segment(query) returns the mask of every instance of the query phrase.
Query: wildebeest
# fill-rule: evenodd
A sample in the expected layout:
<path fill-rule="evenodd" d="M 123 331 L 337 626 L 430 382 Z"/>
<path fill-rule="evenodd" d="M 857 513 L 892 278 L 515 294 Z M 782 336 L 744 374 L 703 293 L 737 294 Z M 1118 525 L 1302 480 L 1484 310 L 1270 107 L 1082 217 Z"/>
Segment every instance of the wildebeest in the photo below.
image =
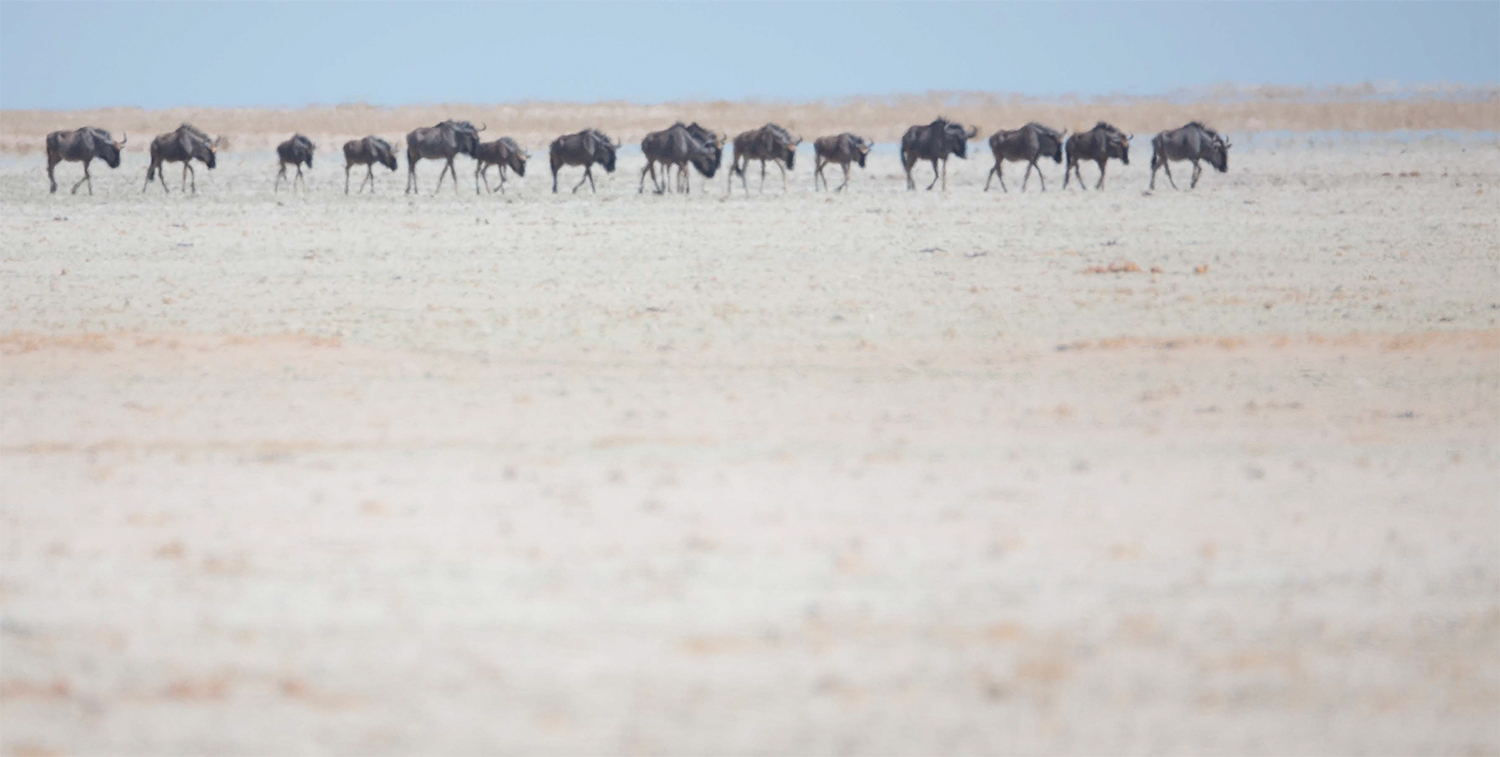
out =
<path fill-rule="evenodd" d="M 97 127 L 85 127 L 72 131 L 53 131 L 46 136 L 47 168 L 51 193 L 55 193 L 57 186 L 54 175 L 55 166 L 61 161 L 83 162 L 84 177 L 72 186 L 72 193 L 76 194 L 78 187 L 87 181 L 90 195 L 92 195 L 92 186 L 89 165 L 94 158 L 102 159 L 110 168 L 119 168 L 121 151 L 129 135 L 118 142 L 114 141 L 109 132 Z"/>
<path fill-rule="evenodd" d="M 484 186 L 489 192 L 494 193 L 488 181 L 487 170 L 491 165 L 497 166 L 499 173 L 499 186 L 503 195 L 507 167 L 524 178 L 526 163 L 531 154 L 521 148 L 511 137 L 502 137 L 491 142 L 479 144 L 474 155 L 477 162 L 476 169 L 476 194 L 479 194 L 479 179 L 483 176 Z"/>
<path fill-rule="evenodd" d="M 712 163 L 715 173 L 722 165 L 723 149 L 725 145 L 725 140 L 724 136 L 695 122 L 686 125 L 687 132 L 706 145 L 711 145 L 713 153 Z M 678 190 L 684 192 L 690 189 L 690 176 L 687 165 L 679 165 L 678 170 Z M 713 172 L 703 174 L 708 178 L 712 178 Z"/>
<path fill-rule="evenodd" d="M 1190 188 L 1195 188 L 1202 171 L 1200 161 L 1205 159 L 1221 173 L 1227 172 L 1227 154 L 1231 144 L 1218 133 L 1199 122 L 1193 121 L 1177 129 L 1160 132 L 1152 140 L 1152 173 L 1150 187 L 1153 191 L 1157 168 L 1164 169 L 1171 185 L 1176 189 L 1168 164 L 1171 160 L 1186 160 L 1193 162 L 1193 171 Z"/>
<path fill-rule="evenodd" d="M 307 136 L 298 133 L 288 140 L 283 142 L 277 146 L 279 169 L 272 192 L 279 191 L 280 181 L 285 178 L 287 165 L 293 165 L 296 169 L 296 175 L 292 182 L 294 190 L 297 181 L 303 181 L 304 192 L 307 186 L 301 170 L 301 164 L 305 162 L 310 170 L 313 163 L 313 156 L 316 146 Z"/>
<path fill-rule="evenodd" d="M 593 163 L 601 164 L 609 174 L 615 170 L 616 154 L 619 144 L 612 142 L 608 136 L 596 129 L 591 128 L 577 133 L 558 137 L 549 146 L 550 165 L 553 178 L 553 192 L 557 193 L 557 179 L 560 168 L 564 166 L 584 166 L 584 176 L 572 190 L 575 194 L 586 180 L 589 184 L 592 192 L 596 190 L 591 171 Z"/>
<path fill-rule="evenodd" d="M 1002 162 L 1027 162 L 1027 168 L 1023 180 L 1022 191 L 1024 192 L 1031 172 L 1035 168 L 1045 192 L 1045 179 L 1037 162 L 1041 159 L 1051 157 L 1057 164 L 1062 162 L 1064 132 L 1060 132 L 1035 122 L 1030 122 L 1019 129 L 998 131 L 989 138 L 988 143 L 994 157 L 994 165 L 987 176 L 985 191 L 989 189 L 991 177 L 998 178 L 1003 191 L 1008 191 L 1003 181 Z"/>
<path fill-rule="evenodd" d="M 828 182 L 822 171 L 826 165 L 832 163 L 839 163 L 843 170 L 844 180 L 840 187 L 832 191 L 840 191 L 845 189 L 849 180 L 851 162 L 857 162 L 861 168 L 865 167 L 867 157 L 873 145 L 871 140 L 849 133 L 820 137 L 814 140 L 815 160 L 814 178 L 816 192 L 821 176 L 823 189 L 828 189 Z"/>
<path fill-rule="evenodd" d="M 1079 166 L 1081 161 L 1091 160 L 1097 163 L 1101 174 L 1095 189 L 1102 189 L 1105 178 L 1106 163 L 1109 158 L 1116 158 L 1129 166 L 1129 149 L 1132 136 L 1126 134 L 1107 122 L 1099 121 L 1091 130 L 1071 135 L 1066 142 L 1066 154 L 1067 166 L 1063 185 L 1066 190 L 1070 173 L 1077 175 L 1080 186 L 1086 189 Z"/>
<path fill-rule="evenodd" d="M 721 142 L 717 134 L 694 123 L 691 127 L 678 122 L 666 129 L 647 134 L 640 145 L 647 162 L 641 173 L 638 192 L 643 192 L 646 175 L 650 172 L 656 192 L 660 194 L 671 189 L 668 181 L 675 166 L 678 170 L 678 191 L 690 191 L 690 182 L 686 170 L 689 163 L 707 178 L 712 178 L 721 163 L 722 155 Z M 655 167 L 658 163 L 662 166 L 663 174 L 658 184 Z"/>
<path fill-rule="evenodd" d="M 201 160 L 211 171 L 216 165 L 215 151 L 223 137 L 212 139 L 200 129 L 184 122 L 176 130 L 157 136 L 150 145 L 150 163 L 143 188 L 143 194 L 161 171 L 160 178 L 164 191 L 169 193 L 164 176 L 163 162 L 183 162 L 183 190 L 187 190 L 189 174 L 192 176 L 192 192 L 196 194 L 196 173 L 191 166 L 191 160 Z"/>
<path fill-rule="evenodd" d="M 978 134 L 978 126 L 971 126 L 966 131 L 962 125 L 940 117 L 929 124 L 912 126 L 904 133 L 901 143 L 901 155 L 909 190 L 915 190 L 915 183 L 910 172 L 918 160 L 927 160 L 931 162 L 934 172 L 934 180 L 926 189 L 931 190 L 940 178 L 938 164 L 942 163 L 941 179 L 946 192 L 946 165 L 950 154 L 966 160 L 967 141 Z"/>
<path fill-rule="evenodd" d="M 479 132 L 485 130 L 485 125 L 476 128 L 470 121 L 454 121 L 450 119 L 430 127 L 420 127 L 407 134 L 408 183 L 406 193 L 418 192 L 415 168 L 417 162 L 423 158 L 444 160 L 445 164 L 435 188 L 435 194 L 440 190 L 443 177 L 451 172 L 456 194 L 458 190 L 454 157 L 459 154 L 473 155 L 479 143 Z"/>
<path fill-rule="evenodd" d="M 794 169 L 796 147 L 802 142 L 801 136 L 794 136 L 784 128 L 774 123 L 768 123 L 758 129 L 742 132 L 732 141 L 733 155 L 728 176 L 728 186 L 732 191 L 732 178 L 737 173 L 742 181 L 742 188 L 748 193 L 745 171 L 751 160 L 759 160 L 761 169 L 760 192 L 764 189 L 767 161 L 773 161 L 781 171 L 784 192 L 787 188 L 785 171 Z"/>
<path fill-rule="evenodd" d="M 392 145 L 381 138 L 372 135 L 361 139 L 347 141 L 343 147 L 343 153 L 346 159 L 346 194 L 349 194 L 349 170 L 355 165 L 365 165 L 367 169 L 367 177 L 361 183 L 360 192 L 362 193 L 367 181 L 373 193 L 374 189 L 373 164 L 383 164 L 392 171 L 397 170 L 397 159 Z"/>

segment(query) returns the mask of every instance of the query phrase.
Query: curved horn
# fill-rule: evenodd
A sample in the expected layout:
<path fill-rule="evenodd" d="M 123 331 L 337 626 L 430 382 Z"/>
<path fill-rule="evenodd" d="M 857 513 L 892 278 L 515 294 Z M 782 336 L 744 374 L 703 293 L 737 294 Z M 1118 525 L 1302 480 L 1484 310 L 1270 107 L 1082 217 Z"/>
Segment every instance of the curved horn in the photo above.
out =
<path fill-rule="evenodd" d="M 121 148 L 125 145 L 128 140 L 128 134 L 122 132 L 122 139 L 117 143 Z"/>
<path fill-rule="evenodd" d="M 482 123 L 480 127 L 479 127 L 477 131 L 482 131 L 486 130 L 487 126 L 487 124 L 483 122 Z"/>

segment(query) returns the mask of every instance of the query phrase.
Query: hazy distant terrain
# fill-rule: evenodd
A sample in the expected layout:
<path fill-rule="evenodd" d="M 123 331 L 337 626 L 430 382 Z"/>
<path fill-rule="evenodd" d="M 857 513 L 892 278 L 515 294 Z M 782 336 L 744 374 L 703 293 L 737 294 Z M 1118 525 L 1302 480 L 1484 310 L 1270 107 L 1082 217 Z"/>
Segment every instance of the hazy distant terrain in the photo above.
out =
<path fill-rule="evenodd" d="M 536 142 L 593 123 L 625 139 L 683 116 L 729 131 L 777 117 L 811 135 L 854 127 L 885 141 L 938 110 L 990 128 L 1035 117 L 1075 128 L 1106 117 L 1140 134 L 1200 116 L 1233 133 L 1248 128 L 1493 129 L 1494 103 L 1312 105 L 1284 99 L 1259 110 L 1240 105 L 841 105 L 771 113 L 753 106 L 340 109 L 292 112 L 2 114 L 10 150 L 55 126 L 86 121 L 133 133 L 122 168 L 95 167 L 95 197 L 66 195 L 79 167 L 59 168 L 60 195 L 48 196 L 40 153 L 11 155 L 0 171 L 0 752 L 18 755 L 93 753 L 1478 753 L 1500 752 L 1500 230 L 1500 147 L 1482 138 L 1248 139 L 1194 191 L 1145 193 L 1150 147 L 1139 138 L 1129 166 L 1113 165 L 1105 192 L 1060 191 L 1061 168 L 1047 161 L 1048 190 L 982 191 L 988 151 L 950 165 L 949 192 L 907 192 L 895 156 L 879 153 L 840 196 L 813 192 L 807 145 L 785 195 L 774 168 L 765 193 L 726 195 L 722 173 L 686 197 L 637 195 L 637 155 L 590 193 L 552 195 L 542 154 L 505 197 L 473 194 L 472 162 L 460 159 L 460 191 L 431 196 L 439 165 L 421 164 L 422 196 L 403 196 L 404 171 L 378 171 L 378 193 L 345 197 L 336 144 L 322 144 L 307 195 L 270 192 L 275 163 L 264 147 L 292 132 L 391 135 L 454 114 Z M 185 118 L 234 137 L 217 171 L 198 170 L 199 195 L 141 191 L 146 137 Z"/>
<path fill-rule="evenodd" d="M 41 151 L 46 132 L 90 124 L 147 139 L 187 120 L 216 135 L 227 135 L 238 149 L 267 149 L 297 131 L 325 140 L 335 149 L 347 139 L 373 133 L 398 142 L 415 127 L 455 117 L 489 124 L 491 134 L 509 134 L 534 149 L 543 148 L 556 136 L 594 126 L 630 144 L 676 120 L 694 120 L 731 135 L 775 120 L 807 137 L 853 131 L 880 142 L 894 142 L 913 123 L 927 123 L 940 114 L 982 127 L 984 134 L 1036 120 L 1061 128 L 1086 129 L 1102 118 L 1141 137 L 1197 119 L 1225 131 L 1346 131 L 1433 130 L 1492 131 L 1500 128 L 1500 91 L 1489 89 L 1382 90 L 1368 87 L 1313 91 L 1278 88 L 1229 88 L 1168 98 L 1151 97 L 1073 98 L 1057 101 L 978 93 L 914 95 L 804 103 L 752 102 L 692 102 L 640 105 L 622 102 L 593 104 L 525 103 L 502 105 L 451 104 L 386 108 L 358 104 L 297 109 L 177 109 L 159 112 L 128 108 L 77 112 L 0 110 L 0 150 L 14 152 Z"/>

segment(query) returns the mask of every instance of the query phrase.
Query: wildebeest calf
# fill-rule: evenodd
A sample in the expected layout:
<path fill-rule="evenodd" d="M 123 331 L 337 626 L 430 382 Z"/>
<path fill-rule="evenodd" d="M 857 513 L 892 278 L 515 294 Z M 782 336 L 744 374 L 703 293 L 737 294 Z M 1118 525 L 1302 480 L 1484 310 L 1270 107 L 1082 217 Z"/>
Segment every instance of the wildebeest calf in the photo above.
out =
<path fill-rule="evenodd" d="M 1067 166 L 1065 171 L 1064 188 L 1066 189 L 1070 174 L 1077 174 L 1079 186 L 1087 189 L 1081 175 L 1080 162 L 1092 159 L 1098 166 L 1101 174 L 1095 189 L 1102 189 L 1105 178 L 1106 163 L 1109 158 L 1116 158 L 1129 166 L 1129 150 L 1131 137 L 1107 122 L 1100 121 L 1091 130 L 1072 135 L 1065 141 Z"/>
<path fill-rule="evenodd" d="M 1193 171 L 1190 188 L 1195 188 L 1201 175 L 1202 169 L 1199 161 L 1205 159 L 1221 173 L 1227 172 L 1227 152 L 1232 145 L 1216 132 L 1196 120 L 1178 129 L 1160 132 L 1152 139 L 1152 174 L 1149 188 L 1154 190 L 1155 175 L 1158 168 L 1164 169 L 1171 185 L 1176 189 L 1168 164 L 1170 160 L 1186 160 L 1193 162 Z"/>
<path fill-rule="evenodd" d="M 368 182 L 373 193 L 375 185 L 373 174 L 373 164 L 383 164 L 392 171 L 397 170 L 397 161 L 393 147 L 389 142 L 372 135 L 361 139 L 347 141 L 343 147 L 343 153 L 346 159 L 346 196 L 349 192 L 349 170 L 355 165 L 365 165 L 367 169 L 367 177 L 363 180 L 359 191 L 363 192 L 366 182 Z"/>
<path fill-rule="evenodd" d="M 760 191 L 763 192 L 767 160 L 778 166 L 783 180 L 783 190 L 787 191 L 786 171 L 794 169 L 796 147 L 803 141 L 799 135 L 795 137 L 784 128 L 774 123 L 768 123 L 758 129 L 743 132 L 734 138 L 732 145 L 733 149 L 731 166 L 728 176 L 728 186 L 732 191 L 732 178 L 737 173 L 742 181 L 742 187 L 748 195 L 745 171 L 752 159 L 760 162 L 761 174 Z"/>
<path fill-rule="evenodd" d="M 847 132 L 842 134 L 819 137 L 814 141 L 815 159 L 815 192 L 818 188 L 821 177 L 823 189 L 828 189 L 828 183 L 823 171 L 826 164 L 839 163 L 843 169 L 844 180 L 840 187 L 832 191 L 841 191 L 846 188 L 850 175 L 850 164 L 856 161 L 861 168 L 865 167 L 867 157 L 873 145 L 871 140 Z"/>
<path fill-rule="evenodd" d="M 1008 191 L 1003 181 L 1002 166 L 1005 161 L 1028 163 L 1023 181 L 1022 190 L 1024 192 L 1031 172 L 1035 168 L 1045 192 L 1045 178 L 1037 164 L 1039 159 L 1050 157 L 1057 163 L 1062 163 L 1063 133 L 1035 122 L 1031 122 L 1016 130 L 1001 130 L 992 135 L 988 141 L 995 162 L 987 177 L 985 192 L 989 188 L 991 176 L 998 178 L 1003 191 Z"/>
<path fill-rule="evenodd" d="M 279 169 L 272 192 L 279 191 L 279 184 L 285 177 L 288 164 L 296 167 L 296 174 L 291 184 L 295 190 L 296 182 L 301 180 L 306 191 L 306 183 L 301 168 L 301 163 L 306 163 L 309 169 L 312 167 L 313 156 L 316 146 L 308 137 L 299 133 L 277 146 Z"/>
<path fill-rule="evenodd" d="M 150 145 L 150 163 L 143 188 L 143 194 L 161 171 L 160 179 L 164 192 L 169 193 L 164 177 L 163 162 L 183 162 L 183 190 L 187 190 L 189 174 L 192 176 L 192 192 L 196 195 L 196 173 L 191 166 L 191 161 L 196 159 L 202 162 L 211 170 L 216 166 L 216 148 L 222 141 L 222 137 L 211 140 L 206 133 L 191 124 L 183 123 L 176 130 L 157 136 Z"/>
<path fill-rule="evenodd" d="M 524 178 L 526 163 L 531 154 L 521 148 L 511 137 L 502 137 L 493 141 L 479 144 L 474 155 L 477 163 L 476 170 L 476 194 L 479 194 L 479 179 L 483 176 L 484 186 L 489 192 L 494 193 L 488 181 L 487 170 L 492 164 L 498 168 L 500 190 L 504 195 L 507 167 Z"/>
<path fill-rule="evenodd" d="M 591 170 L 592 165 L 597 163 L 603 166 L 607 172 L 613 173 L 616 163 L 616 154 L 619 144 L 613 142 L 603 132 L 591 128 L 577 133 L 558 137 L 549 145 L 549 156 L 553 182 L 553 193 L 557 192 L 558 171 L 565 166 L 584 166 L 584 176 L 572 190 L 575 194 L 586 180 L 589 184 L 592 192 L 596 190 Z"/>
<path fill-rule="evenodd" d="M 89 169 L 90 162 L 95 158 L 102 159 L 111 169 L 119 167 L 121 151 L 129 135 L 118 142 L 114 141 L 110 133 L 97 127 L 85 127 L 72 131 L 53 131 L 46 136 L 47 170 L 51 193 L 56 193 L 57 185 L 54 175 L 55 166 L 61 161 L 83 162 L 84 177 L 72 186 L 72 193 L 76 194 L 78 187 L 86 182 L 92 196 L 92 184 Z"/>
<path fill-rule="evenodd" d="M 910 172 L 918 160 L 927 160 L 931 162 L 935 177 L 926 189 L 931 190 L 939 180 L 939 161 L 942 163 L 941 178 L 946 192 L 946 167 L 949 154 L 966 160 L 967 140 L 971 139 L 980 131 L 976 125 L 966 129 L 960 124 L 948 121 L 945 117 L 939 117 L 928 125 L 913 125 L 904 133 L 901 143 L 901 156 L 909 190 L 915 190 L 915 183 Z"/>

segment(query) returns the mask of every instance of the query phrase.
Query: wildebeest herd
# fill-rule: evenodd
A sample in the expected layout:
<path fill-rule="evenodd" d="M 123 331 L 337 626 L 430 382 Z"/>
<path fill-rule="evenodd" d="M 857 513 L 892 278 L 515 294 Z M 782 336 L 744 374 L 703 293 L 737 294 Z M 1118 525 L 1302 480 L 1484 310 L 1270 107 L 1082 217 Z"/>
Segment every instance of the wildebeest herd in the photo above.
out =
<path fill-rule="evenodd" d="M 996 178 L 1004 192 L 1003 165 L 1007 162 L 1027 164 L 1020 190 L 1024 191 L 1034 169 L 1045 192 L 1040 161 L 1066 162 L 1063 188 L 1074 175 L 1084 187 L 1080 164 L 1093 161 L 1099 168 L 1098 190 L 1103 190 L 1107 161 L 1115 158 L 1128 166 L 1132 136 L 1101 120 L 1090 130 L 1070 135 L 1034 121 L 1014 130 L 995 131 L 988 141 L 994 161 L 983 190 Z M 504 194 L 507 170 L 523 177 L 530 154 L 510 137 L 481 142 L 485 124 L 448 120 L 433 126 L 417 128 L 406 135 L 407 193 L 418 192 L 416 165 L 421 159 L 443 160 L 436 192 L 450 173 L 457 194 L 456 156 L 464 155 L 475 159 L 475 192 L 492 191 L 487 169 L 498 167 L 500 191 Z M 655 193 L 691 191 L 691 167 L 708 180 L 721 169 L 726 137 L 702 125 L 677 123 L 646 135 L 640 146 L 646 161 L 637 190 L 642 193 L 649 173 Z M 908 190 L 917 188 L 911 171 L 922 160 L 930 163 L 934 174 L 927 190 L 941 182 L 945 192 L 948 157 L 967 158 L 968 142 L 978 136 L 979 128 L 938 118 L 929 124 L 912 125 L 900 139 L 900 156 Z M 1152 138 L 1150 189 L 1154 189 L 1157 170 L 1162 169 L 1175 190 L 1168 162 L 1185 160 L 1193 165 L 1190 187 L 1198 185 L 1204 160 L 1220 172 L 1227 172 L 1229 140 L 1196 120 L 1181 127 L 1160 132 Z M 760 163 L 760 191 L 764 191 L 767 162 L 777 165 L 786 191 L 786 172 L 794 169 L 796 152 L 803 138 L 772 122 L 729 139 L 731 157 L 727 177 L 730 192 L 736 175 L 748 194 L 746 171 L 754 160 Z M 150 160 L 143 192 L 159 177 L 163 192 L 168 192 L 163 163 L 183 163 L 182 190 L 196 192 L 195 159 L 213 170 L 221 140 L 185 122 L 174 131 L 159 135 L 149 145 Z M 46 137 L 47 171 L 51 192 L 56 193 L 55 166 L 62 161 L 83 162 L 84 177 L 72 186 L 73 193 L 86 182 L 92 195 L 90 164 L 96 158 L 117 169 L 126 139 L 115 141 L 109 132 L 93 126 L 51 133 Z M 575 194 L 586 182 L 596 192 L 592 168 L 596 163 L 612 174 L 621 143 L 592 128 L 555 138 L 548 147 L 553 193 L 558 191 L 558 172 L 565 167 L 581 167 L 584 173 L 572 190 Z M 829 188 L 823 168 L 836 163 L 843 169 L 844 181 L 834 192 L 847 188 L 851 162 L 863 167 L 874 143 L 869 139 L 848 132 L 814 139 L 814 190 Z M 374 164 L 397 170 L 397 151 L 390 142 L 373 135 L 344 143 L 345 193 L 350 193 L 349 173 L 357 165 L 367 169 L 358 191 L 375 187 Z M 301 166 L 312 167 L 316 144 L 300 133 L 277 146 L 278 170 L 272 191 L 279 191 L 289 166 L 296 170 L 289 187 L 306 186 Z"/>

